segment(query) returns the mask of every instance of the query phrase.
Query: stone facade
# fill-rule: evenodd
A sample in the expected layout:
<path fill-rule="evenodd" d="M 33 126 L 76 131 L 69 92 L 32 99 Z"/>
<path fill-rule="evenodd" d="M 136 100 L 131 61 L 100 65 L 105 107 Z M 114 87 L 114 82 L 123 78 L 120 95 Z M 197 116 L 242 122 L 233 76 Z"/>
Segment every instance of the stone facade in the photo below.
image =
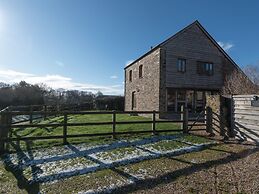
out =
<path fill-rule="evenodd" d="M 131 111 L 132 109 L 132 92 L 135 92 L 136 102 L 136 106 L 133 110 L 138 111 L 148 111 L 159 110 L 159 106 L 160 78 L 160 49 L 158 48 L 140 60 L 133 64 L 125 70 L 125 111 Z M 143 77 L 139 79 L 139 66 L 143 64 Z M 129 72 L 132 71 L 132 81 L 129 80 Z"/>
<path fill-rule="evenodd" d="M 197 21 L 182 30 L 147 53 L 125 68 L 125 111 L 129 111 L 133 110 L 138 111 L 150 111 L 154 110 L 162 112 L 166 112 L 168 108 L 168 91 L 171 90 L 190 90 L 195 91 L 195 96 L 197 91 L 219 92 L 224 85 L 225 77 L 238 67 L 233 61 L 220 47 L 199 23 L 198 21 Z M 198 62 L 211 63 L 213 64 L 213 74 L 209 75 L 205 74 L 198 74 Z M 185 72 L 179 72 L 177 68 L 177 63 L 178 59 L 186 59 L 186 68 Z M 132 109 L 132 93 L 135 92 L 136 103 L 136 107 Z M 139 79 L 139 66 L 143 64 L 143 77 Z M 129 72 L 132 71 L 132 81 L 129 80 Z M 195 102 L 196 97 L 194 97 L 193 96 Z"/>

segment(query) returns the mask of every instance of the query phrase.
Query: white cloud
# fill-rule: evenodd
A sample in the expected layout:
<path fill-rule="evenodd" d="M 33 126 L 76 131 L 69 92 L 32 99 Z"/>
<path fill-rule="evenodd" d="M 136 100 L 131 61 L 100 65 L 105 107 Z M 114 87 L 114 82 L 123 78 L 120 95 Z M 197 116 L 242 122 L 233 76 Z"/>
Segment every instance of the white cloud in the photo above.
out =
<path fill-rule="evenodd" d="M 125 67 L 132 63 L 134 60 L 129 60 L 125 62 Z"/>
<path fill-rule="evenodd" d="M 55 62 L 58 66 L 63 67 L 64 67 L 65 64 L 63 62 L 56 60 Z"/>
<path fill-rule="evenodd" d="M 234 48 L 234 44 L 227 42 L 223 43 L 225 42 L 218 41 L 220 42 L 216 42 L 226 51 L 230 50 L 233 46 Z"/>
<path fill-rule="evenodd" d="M 115 75 L 114 75 L 109 77 L 112 79 L 117 79 L 119 77 Z"/>
<path fill-rule="evenodd" d="M 38 84 L 43 83 L 52 88 L 55 89 L 63 88 L 67 90 L 76 90 L 87 91 L 95 93 L 98 91 L 100 91 L 105 94 L 114 95 L 122 95 L 123 93 L 123 84 L 119 85 L 105 86 L 92 84 L 75 82 L 69 77 L 65 77 L 61 75 L 53 75 L 49 74 L 41 76 L 40 76 L 33 74 L 29 74 L 8 69 L 6 70 L 0 70 L 0 79 L 2 82 L 11 84 L 13 83 L 17 83 L 23 80 L 24 81 L 31 84 Z"/>

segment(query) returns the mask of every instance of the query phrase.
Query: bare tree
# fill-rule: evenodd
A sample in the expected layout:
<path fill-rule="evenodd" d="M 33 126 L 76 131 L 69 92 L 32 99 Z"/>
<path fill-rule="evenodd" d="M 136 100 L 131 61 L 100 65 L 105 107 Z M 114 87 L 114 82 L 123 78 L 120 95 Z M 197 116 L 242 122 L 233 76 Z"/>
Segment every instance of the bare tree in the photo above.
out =
<path fill-rule="evenodd" d="M 243 69 L 245 73 L 250 79 L 253 83 L 259 86 L 259 64 L 255 65 L 248 65 Z"/>
<path fill-rule="evenodd" d="M 258 89 L 256 85 L 252 80 L 250 80 L 248 76 L 242 72 L 238 70 L 234 70 L 231 74 L 226 77 L 223 89 L 222 91 L 223 95 L 238 94 L 253 94 L 258 92 Z"/>

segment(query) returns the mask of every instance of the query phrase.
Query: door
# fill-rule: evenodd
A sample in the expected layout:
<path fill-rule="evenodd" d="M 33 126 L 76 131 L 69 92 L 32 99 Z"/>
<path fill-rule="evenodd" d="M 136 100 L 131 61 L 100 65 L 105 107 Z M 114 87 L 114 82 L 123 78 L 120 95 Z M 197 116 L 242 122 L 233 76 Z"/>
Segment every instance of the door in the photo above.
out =
<path fill-rule="evenodd" d="M 134 92 L 136 91 L 132 92 L 132 104 L 131 102 L 132 106 L 131 109 L 134 110 L 132 109 L 136 108 L 136 92 Z"/>

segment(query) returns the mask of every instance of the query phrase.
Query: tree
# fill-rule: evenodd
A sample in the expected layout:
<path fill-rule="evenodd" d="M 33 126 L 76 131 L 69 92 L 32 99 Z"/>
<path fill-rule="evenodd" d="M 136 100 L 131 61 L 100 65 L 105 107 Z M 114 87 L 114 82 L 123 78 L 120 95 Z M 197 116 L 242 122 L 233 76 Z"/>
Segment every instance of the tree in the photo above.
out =
<path fill-rule="evenodd" d="M 103 93 L 99 91 L 94 95 L 97 97 L 103 96 Z"/>
<path fill-rule="evenodd" d="M 251 67 L 249 66 L 247 66 L 243 69 L 246 69 L 247 72 L 251 72 L 248 74 L 246 74 L 238 70 L 234 70 L 231 74 L 227 76 L 225 80 L 223 90 L 222 88 L 222 93 L 223 95 L 240 94 L 251 94 L 258 93 L 258 86 L 256 85 L 257 81 L 257 77 L 254 77 L 254 74 Z M 253 79 L 249 78 L 252 77 Z"/>
<path fill-rule="evenodd" d="M 245 73 L 250 79 L 254 84 L 259 85 L 259 64 L 257 65 L 246 65 L 248 66 L 244 67 L 244 71 Z"/>

